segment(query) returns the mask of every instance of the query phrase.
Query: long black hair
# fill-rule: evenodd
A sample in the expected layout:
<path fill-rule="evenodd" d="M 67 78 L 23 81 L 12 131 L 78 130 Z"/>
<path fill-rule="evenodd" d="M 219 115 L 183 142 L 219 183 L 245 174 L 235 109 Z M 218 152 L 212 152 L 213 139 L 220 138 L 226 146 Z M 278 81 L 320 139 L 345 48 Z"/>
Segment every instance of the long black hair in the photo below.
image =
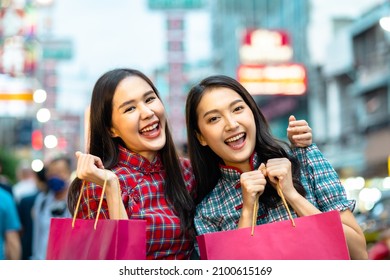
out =
<path fill-rule="evenodd" d="M 266 163 L 268 159 L 285 157 L 291 161 L 292 167 L 293 184 L 299 193 L 305 196 L 305 191 L 300 181 L 300 171 L 299 162 L 287 153 L 288 144 L 275 138 L 271 134 L 269 124 L 252 97 L 246 89 L 237 81 L 230 77 L 222 75 L 214 75 L 206 78 L 196 85 L 192 87 L 187 97 L 186 104 L 186 117 L 188 148 L 188 152 L 197 184 L 194 190 L 194 195 L 196 199 L 196 204 L 200 203 L 205 196 L 212 191 L 221 176 L 219 166 L 222 161 L 218 155 L 207 146 L 202 146 L 198 140 L 197 135 L 200 131 L 198 125 L 198 121 L 197 108 L 205 92 L 217 88 L 228 88 L 238 93 L 251 110 L 254 116 L 256 128 L 256 138 L 255 151 L 259 155 L 262 162 Z M 264 203 L 267 207 L 273 207 L 280 198 L 277 194 L 276 190 L 271 186 L 268 178 L 264 193 L 260 197 L 260 201 Z"/>
<path fill-rule="evenodd" d="M 134 69 L 114 69 L 103 74 L 97 81 L 93 90 L 90 107 L 91 111 L 89 121 L 90 127 L 89 131 L 88 152 L 100 158 L 106 168 L 110 169 L 117 165 L 119 158 L 119 145 L 126 146 L 120 138 L 113 138 L 110 132 L 112 125 L 112 113 L 113 107 L 112 103 L 116 88 L 121 81 L 126 78 L 132 76 L 138 76 L 149 84 L 158 97 L 161 99 L 157 89 L 152 82 L 146 75 L 139 71 Z M 166 143 L 160 152 L 163 165 L 166 172 L 166 176 L 164 184 L 164 193 L 167 200 L 173 207 L 181 222 L 181 227 L 182 233 L 191 231 L 193 227 L 193 217 L 194 205 L 193 200 L 186 187 L 182 173 L 176 171 L 181 170 L 181 165 L 179 159 L 168 125 L 165 126 Z M 74 212 L 82 181 L 77 178 L 71 183 L 68 196 L 68 207 L 72 214 Z"/>

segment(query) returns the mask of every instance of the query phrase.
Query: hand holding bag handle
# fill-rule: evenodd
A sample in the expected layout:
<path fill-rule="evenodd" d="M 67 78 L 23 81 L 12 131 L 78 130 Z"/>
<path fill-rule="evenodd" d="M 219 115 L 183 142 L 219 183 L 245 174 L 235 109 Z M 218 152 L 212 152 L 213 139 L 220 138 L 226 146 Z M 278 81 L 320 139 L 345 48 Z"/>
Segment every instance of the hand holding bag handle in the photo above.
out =
<path fill-rule="evenodd" d="M 280 186 L 279 181 L 277 183 L 276 189 L 278 194 L 281 198 L 284 205 L 287 211 L 293 227 L 295 227 L 295 223 L 285 198 Z M 257 194 L 255 200 L 253 213 L 252 222 L 251 236 L 255 235 L 254 234 L 254 229 L 256 225 L 257 214 L 259 206 L 259 201 L 258 203 L 259 198 L 259 194 Z M 266 176 L 266 173 L 264 164 L 262 163 L 259 168 L 265 176 Z"/>
<path fill-rule="evenodd" d="M 98 213 L 95 218 L 94 229 L 95 231 L 97 225 L 99 214 L 100 213 L 104 195 L 106 189 L 107 181 L 107 170 L 105 170 L 105 177 L 103 185 L 102 193 L 99 202 L 97 213 Z M 74 228 L 74 226 L 76 218 L 79 208 L 82 195 L 84 187 L 86 187 L 86 183 L 84 179 L 81 187 L 80 192 L 74 213 L 72 223 L 72 228 Z M 117 178 L 118 188 L 118 193 L 119 201 L 121 201 L 121 193 L 120 188 L 119 181 Z M 89 204 L 87 204 L 88 210 L 88 216 L 90 216 L 90 209 Z M 118 209 L 120 213 L 120 204 L 118 204 Z M 87 194 L 88 196 L 88 191 Z"/>

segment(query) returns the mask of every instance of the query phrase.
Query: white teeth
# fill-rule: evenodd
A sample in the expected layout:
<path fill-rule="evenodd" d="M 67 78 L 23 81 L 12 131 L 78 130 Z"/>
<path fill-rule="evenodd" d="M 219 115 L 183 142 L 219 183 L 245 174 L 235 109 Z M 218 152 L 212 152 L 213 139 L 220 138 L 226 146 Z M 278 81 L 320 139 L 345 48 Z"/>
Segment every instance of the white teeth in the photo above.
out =
<path fill-rule="evenodd" d="M 234 137 L 227 139 L 228 140 L 224 141 L 228 143 L 236 141 L 241 138 L 246 134 L 242 133 Z"/>
<path fill-rule="evenodd" d="M 149 126 L 145 128 L 140 131 L 141 133 L 150 131 L 156 128 L 157 128 L 158 124 L 159 123 L 155 123 L 154 125 Z"/>

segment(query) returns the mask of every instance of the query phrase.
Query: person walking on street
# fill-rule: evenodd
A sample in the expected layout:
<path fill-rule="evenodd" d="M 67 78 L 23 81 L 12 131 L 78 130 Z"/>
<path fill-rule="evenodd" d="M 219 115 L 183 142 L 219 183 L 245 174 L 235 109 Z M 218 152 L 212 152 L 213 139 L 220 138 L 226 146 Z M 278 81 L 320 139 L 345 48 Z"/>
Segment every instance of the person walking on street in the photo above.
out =
<path fill-rule="evenodd" d="M 32 258 L 32 253 L 33 231 L 34 223 L 35 219 L 40 217 L 35 217 L 34 212 L 34 204 L 36 199 L 40 193 L 47 194 L 47 188 L 45 172 L 45 167 L 43 169 L 35 173 L 37 189 L 35 193 L 28 195 L 22 198 L 17 206 L 20 219 L 22 226 L 21 234 L 22 250 L 22 260 L 28 260 Z"/>
<path fill-rule="evenodd" d="M 72 172 L 71 159 L 66 156 L 60 156 L 51 160 L 46 167 L 46 178 L 47 192 L 40 192 L 36 197 L 33 208 L 33 230 L 32 259 L 42 260 L 46 259 L 46 254 L 50 228 L 50 223 L 52 218 L 67 218 L 71 217 L 67 207 L 67 196 Z"/>
<path fill-rule="evenodd" d="M 20 234 L 21 226 L 15 202 L 11 194 L 4 189 L 0 188 L 0 260 L 19 260 L 21 257 L 21 247 Z"/>

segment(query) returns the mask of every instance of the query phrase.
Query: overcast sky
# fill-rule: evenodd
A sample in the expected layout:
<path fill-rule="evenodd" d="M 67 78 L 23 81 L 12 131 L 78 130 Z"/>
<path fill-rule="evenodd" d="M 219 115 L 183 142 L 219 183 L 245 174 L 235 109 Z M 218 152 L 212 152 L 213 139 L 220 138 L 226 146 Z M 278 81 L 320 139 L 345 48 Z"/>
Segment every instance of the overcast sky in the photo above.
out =
<path fill-rule="evenodd" d="M 50 35 L 58 39 L 68 39 L 73 41 L 73 59 L 68 61 L 62 61 L 58 63 L 60 77 L 59 81 L 60 101 L 61 107 L 73 110 L 80 110 L 79 106 L 83 107 L 85 102 L 80 99 L 80 93 L 90 92 L 96 79 L 104 72 L 115 67 L 130 67 L 139 69 L 150 75 L 153 71 L 166 63 L 166 16 L 164 12 L 148 10 L 148 0 L 55 0 L 54 5 L 51 9 L 44 12 L 41 20 L 46 27 L 48 22 L 52 22 Z M 186 12 L 185 37 L 186 58 L 190 62 L 206 59 L 210 56 L 209 19 L 208 15 L 204 10 Z M 72 102 L 77 97 L 81 104 L 77 105 Z M 48 32 L 49 28 L 41 27 L 41 31 Z"/>

